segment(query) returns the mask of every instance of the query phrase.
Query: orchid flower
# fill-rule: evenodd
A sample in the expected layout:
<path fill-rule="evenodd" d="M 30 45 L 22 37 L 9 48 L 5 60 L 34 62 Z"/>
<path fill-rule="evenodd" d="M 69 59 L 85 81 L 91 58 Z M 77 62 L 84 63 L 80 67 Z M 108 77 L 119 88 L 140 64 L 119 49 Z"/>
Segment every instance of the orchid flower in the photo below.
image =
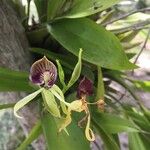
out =
<path fill-rule="evenodd" d="M 69 105 L 69 103 L 65 102 L 63 94 L 61 90 L 58 86 L 54 84 L 57 78 L 57 69 L 54 64 L 50 61 L 44 56 L 43 58 L 37 61 L 32 65 L 30 70 L 30 74 L 29 78 L 32 83 L 37 85 L 41 88 L 40 89 L 27 96 L 18 102 L 16 104 L 14 107 L 14 113 L 16 117 L 22 118 L 17 113 L 17 111 L 32 100 L 39 94 L 41 93 L 43 98 L 45 108 L 46 108 L 53 116 L 61 118 L 60 111 L 58 105 L 56 101 L 56 97 L 59 101 L 60 99 L 60 105 L 62 109 L 63 112 L 66 113 L 66 105 Z"/>
<path fill-rule="evenodd" d="M 39 89 L 31 94 L 30 94 L 15 104 L 14 109 L 14 113 L 16 117 L 22 118 L 17 113 L 18 109 L 19 110 L 36 97 L 40 92 L 42 96 L 45 109 L 55 117 L 59 119 L 60 124 L 59 133 L 62 129 L 63 130 L 67 133 L 66 127 L 71 123 L 72 119 L 71 117 L 72 111 L 79 112 L 85 112 L 86 114 L 85 120 L 87 123 L 85 129 L 85 134 L 86 138 L 90 141 L 94 141 L 95 137 L 93 132 L 90 127 L 90 122 L 91 118 L 89 110 L 87 105 L 86 96 L 92 95 L 93 91 L 93 83 L 85 77 L 82 79 L 79 85 L 78 90 L 78 97 L 81 98 L 70 103 L 69 103 L 65 101 L 64 95 L 61 89 L 56 85 L 55 84 L 57 77 L 57 69 L 55 65 L 44 56 L 43 58 L 37 61 L 31 66 L 29 80 L 34 84 L 39 86 Z M 81 57 L 82 49 L 81 51 L 80 49 L 78 62 L 75 67 L 69 82 L 67 85 L 64 81 L 64 76 L 62 79 L 61 74 L 62 76 L 63 71 L 58 61 L 57 61 L 59 73 L 59 78 L 61 77 L 61 84 L 62 82 L 65 88 L 64 92 L 68 89 L 76 82 L 80 75 L 81 71 Z M 59 105 L 56 101 L 56 99 L 60 101 L 60 108 Z M 64 114 L 63 116 L 61 112 L 65 113 Z M 61 111 L 60 109 L 61 106 Z"/>
<path fill-rule="evenodd" d="M 85 134 L 86 138 L 90 141 L 94 141 L 95 139 L 94 133 L 93 132 L 91 128 L 90 127 L 91 116 L 88 108 L 88 104 L 86 100 L 86 96 L 89 96 L 93 94 L 93 85 L 92 81 L 88 79 L 85 76 L 80 82 L 78 87 L 77 94 L 77 96 L 81 99 L 77 100 L 76 100 L 70 103 L 70 107 L 69 105 L 67 112 L 69 113 L 67 113 L 67 117 L 64 119 L 63 120 L 61 125 L 59 129 L 59 132 L 68 126 L 71 122 L 72 121 L 71 116 L 72 111 L 79 112 L 85 112 L 86 116 L 78 123 L 80 127 L 80 124 L 84 121 L 86 121 Z"/>

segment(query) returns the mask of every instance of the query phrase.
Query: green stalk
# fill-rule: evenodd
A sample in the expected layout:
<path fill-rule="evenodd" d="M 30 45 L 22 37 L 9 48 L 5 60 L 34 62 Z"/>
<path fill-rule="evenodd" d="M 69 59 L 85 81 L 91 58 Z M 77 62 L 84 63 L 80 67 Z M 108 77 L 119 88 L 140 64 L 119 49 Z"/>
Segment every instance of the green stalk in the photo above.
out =
<path fill-rule="evenodd" d="M 103 77 L 102 70 L 100 66 L 97 66 L 98 74 L 97 73 L 98 77 L 97 87 L 97 91 L 96 100 L 102 99 L 103 101 L 104 99 L 105 90 L 104 86 Z"/>

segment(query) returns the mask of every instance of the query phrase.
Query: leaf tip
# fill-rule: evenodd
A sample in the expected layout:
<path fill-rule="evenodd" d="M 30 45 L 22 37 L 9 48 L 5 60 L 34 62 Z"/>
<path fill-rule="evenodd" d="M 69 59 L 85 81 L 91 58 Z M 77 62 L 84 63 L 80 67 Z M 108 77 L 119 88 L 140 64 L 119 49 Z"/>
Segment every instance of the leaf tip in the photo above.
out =
<path fill-rule="evenodd" d="M 138 69 L 140 67 L 135 64 L 130 62 L 129 67 L 129 69 Z"/>

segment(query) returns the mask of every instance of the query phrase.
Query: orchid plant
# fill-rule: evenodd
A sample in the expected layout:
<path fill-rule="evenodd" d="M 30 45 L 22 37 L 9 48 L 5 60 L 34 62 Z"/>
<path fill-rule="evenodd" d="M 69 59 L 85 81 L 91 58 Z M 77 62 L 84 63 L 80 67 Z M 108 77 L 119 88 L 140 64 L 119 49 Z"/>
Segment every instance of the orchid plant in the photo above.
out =
<path fill-rule="evenodd" d="M 36 122 L 26 139 L 20 143 L 17 150 L 23 150 L 43 133 L 48 150 L 91 150 L 91 143 L 96 146 L 98 145 L 95 134 L 100 136 L 105 150 L 121 150 L 118 133 L 125 132 L 128 136 L 129 150 L 145 150 L 149 149 L 150 141 L 150 112 L 142 103 L 139 97 L 135 93 L 135 88 L 139 88 L 146 91 L 150 89 L 149 81 L 140 81 L 134 80 L 127 76 L 125 70 L 133 70 L 137 68 L 136 64 L 129 60 L 138 54 L 128 50 L 135 47 L 142 42 L 133 42 L 135 36 L 140 34 L 140 30 L 139 25 L 146 24 L 145 29 L 149 20 L 142 22 L 137 22 L 138 27 L 136 30 L 135 25 L 126 27 L 132 20 L 126 22 L 125 17 L 131 14 L 123 15 L 123 21 L 115 17 L 121 15 L 116 7 L 120 0 L 31 0 L 27 0 L 26 10 L 19 0 L 13 0 L 14 7 L 18 13 L 26 34 L 30 46 L 29 50 L 35 57 L 37 61 L 31 65 L 30 73 L 26 72 L 17 71 L 0 67 L 0 92 L 13 91 L 29 92 L 30 94 L 14 104 L 4 104 L 0 105 L 0 109 L 14 107 L 14 114 L 18 119 L 22 118 L 17 112 L 34 99 L 38 100 L 39 109 L 39 121 Z M 113 83 L 123 87 L 133 98 L 136 105 L 132 105 L 123 101 L 124 93 L 113 85 Z M 41 59 L 37 60 L 37 56 L 45 56 Z M 33 11 L 33 4 L 36 8 L 37 12 Z M 119 28 L 122 23 L 123 28 Z M 17 84 L 14 86 L 14 80 Z M 132 14 L 138 11 L 133 11 Z M 142 10 L 147 11 L 150 9 Z"/>

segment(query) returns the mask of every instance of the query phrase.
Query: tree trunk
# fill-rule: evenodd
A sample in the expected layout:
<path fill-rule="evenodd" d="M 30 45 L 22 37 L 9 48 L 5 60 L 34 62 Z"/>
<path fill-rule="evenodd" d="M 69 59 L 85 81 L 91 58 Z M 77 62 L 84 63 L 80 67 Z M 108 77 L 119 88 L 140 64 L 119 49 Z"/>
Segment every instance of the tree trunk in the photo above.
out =
<path fill-rule="evenodd" d="M 0 66 L 2 67 L 6 67 L 14 70 L 29 71 L 29 68 L 32 60 L 30 54 L 28 50 L 28 46 L 29 46 L 22 26 L 14 11 L 10 6 L 7 0 L 0 0 Z M 19 122 L 23 128 L 27 136 L 28 131 L 34 126 L 36 122 L 38 117 L 36 109 L 33 102 L 30 106 L 23 109 L 22 114 L 24 117 L 24 119 L 19 120 Z M 0 93 L 0 102 L 1 104 L 6 103 L 10 103 L 15 102 L 22 98 L 25 94 L 26 93 L 8 92 L 6 93 Z M 42 150 L 44 149 L 43 144 L 43 138 L 40 138 L 37 143 L 36 141 L 33 146 L 36 150 Z"/>

